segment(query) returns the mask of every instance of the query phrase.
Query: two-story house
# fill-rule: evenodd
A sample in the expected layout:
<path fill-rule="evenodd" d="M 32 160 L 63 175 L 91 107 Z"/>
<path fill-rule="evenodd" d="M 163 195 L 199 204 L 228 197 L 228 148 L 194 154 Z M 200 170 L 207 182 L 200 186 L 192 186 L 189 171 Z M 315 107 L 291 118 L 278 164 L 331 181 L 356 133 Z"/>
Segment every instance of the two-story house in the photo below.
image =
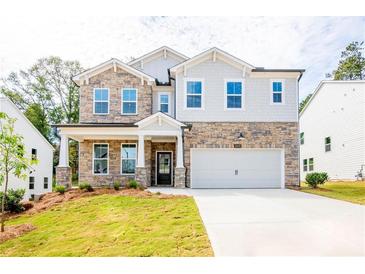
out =
<path fill-rule="evenodd" d="M 14 126 L 14 132 L 22 136 L 27 158 L 37 159 L 38 163 L 28 168 L 28 175 L 25 179 L 16 177 L 13 173 L 9 175 L 9 182 L 8 189 L 25 189 L 24 200 L 37 199 L 43 194 L 52 191 L 53 163 L 53 153 L 54 149 L 53 147 L 17 107 L 13 102 L 6 97 L 0 96 L 0 112 L 6 113 L 10 118 L 15 119 Z M 0 187 L 1 192 L 4 188 L 4 183 Z"/>
<path fill-rule="evenodd" d="M 79 141 L 79 180 L 89 182 L 95 186 L 108 185 L 117 180 L 123 183 L 132 178 L 147 186 L 165 186 L 203 188 L 280 188 L 299 184 L 298 85 L 304 69 L 267 69 L 256 67 L 217 48 L 213 48 L 190 58 L 167 47 L 163 47 L 125 64 L 117 59 L 111 59 L 72 78 L 80 87 L 80 120 L 79 124 L 58 125 L 61 138 L 60 162 L 57 168 L 57 182 L 70 185 L 71 178 L 68 162 L 68 138 Z"/>
<path fill-rule="evenodd" d="M 301 180 L 304 180 L 307 174 L 311 172 L 327 172 L 331 180 L 349 180 L 362 179 L 365 175 L 365 80 L 339 81 L 327 80 L 329 81 L 321 81 L 313 93 L 310 100 L 300 114 L 300 144 Z"/>

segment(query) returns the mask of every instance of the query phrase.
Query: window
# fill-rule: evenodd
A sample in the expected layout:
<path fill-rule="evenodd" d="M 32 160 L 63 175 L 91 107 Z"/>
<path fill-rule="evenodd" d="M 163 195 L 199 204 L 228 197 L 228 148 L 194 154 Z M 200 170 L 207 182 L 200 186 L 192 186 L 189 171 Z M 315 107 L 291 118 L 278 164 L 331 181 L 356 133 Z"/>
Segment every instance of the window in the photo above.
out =
<path fill-rule="evenodd" d="M 33 148 L 32 147 L 31 155 L 32 154 L 31 158 L 33 159 L 31 160 L 36 160 L 37 158 L 37 149 Z"/>
<path fill-rule="evenodd" d="M 303 161 L 303 171 L 308 171 L 308 161 L 309 160 L 305 159 Z"/>
<path fill-rule="evenodd" d="M 136 144 L 122 144 L 121 151 L 122 149 L 121 156 L 122 160 L 121 161 L 122 164 L 121 171 L 122 174 L 135 174 L 136 160 L 137 153 Z"/>
<path fill-rule="evenodd" d="M 271 83 L 271 87 L 272 95 L 271 102 L 274 104 L 282 104 L 284 100 L 283 96 L 284 88 L 284 82 L 281 80 L 272 80 Z"/>
<path fill-rule="evenodd" d="M 305 159 L 303 161 L 303 170 L 305 173 L 308 169 L 308 161 L 309 160 Z"/>
<path fill-rule="evenodd" d="M 160 111 L 165 113 L 169 113 L 169 95 L 167 94 L 160 94 L 159 97 L 159 101 Z"/>
<path fill-rule="evenodd" d="M 48 177 L 44 177 L 44 189 L 48 189 Z"/>
<path fill-rule="evenodd" d="M 304 143 L 304 132 L 301 132 L 300 135 L 300 144 L 303 145 Z"/>
<path fill-rule="evenodd" d="M 29 189 L 34 189 L 34 185 L 35 179 L 33 176 L 30 176 L 29 179 Z"/>
<path fill-rule="evenodd" d="M 331 151 L 331 137 L 326 137 L 325 140 L 325 152 L 327 152 Z"/>
<path fill-rule="evenodd" d="M 94 114 L 108 114 L 109 112 L 109 89 L 107 88 L 95 88 L 94 91 Z"/>
<path fill-rule="evenodd" d="M 309 158 L 309 171 L 313 171 L 314 169 L 314 159 L 313 158 Z"/>
<path fill-rule="evenodd" d="M 108 144 L 94 144 L 93 163 L 93 170 L 94 174 L 108 174 L 109 147 Z"/>
<path fill-rule="evenodd" d="M 242 107 L 243 102 L 242 98 L 242 81 L 226 81 L 225 89 L 226 95 L 226 109 L 241 109 Z"/>
<path fill-rule="evenodd" d="M 202 107 L 202 81 L 187 81 L 186 84 L 186 107 L 188 108 L 197 109 L 201 109 Z"/>
<path fill-rule="evenodd" d="M 126 88 L 122 90 L 122 114 L 132 115 L 137 114 L 137 89 L 130 88 Z"/>

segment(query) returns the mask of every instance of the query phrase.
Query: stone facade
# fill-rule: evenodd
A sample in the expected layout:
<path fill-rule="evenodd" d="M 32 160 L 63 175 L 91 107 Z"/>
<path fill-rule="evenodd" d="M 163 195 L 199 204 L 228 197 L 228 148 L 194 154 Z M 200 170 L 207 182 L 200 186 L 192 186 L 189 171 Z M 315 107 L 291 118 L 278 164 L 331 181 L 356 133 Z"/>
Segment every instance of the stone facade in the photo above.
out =
<path fill-rule="evenodd" d="M 141 82 L 141 78 L 127 72 L 118 67 L 116 73 L 112 68 L 96 75 L 90 78 L 88 85 L 82 85 L 80 88 L 80 123 L 133 123 L 143 119 L 151 115 L 152 113 L 152 88 L 145 83 L 142 86 Z M 122 88 L 137 88 L 137 115 L 121 115 L 121 92 Z M 93 104 L 94 88 L 102 88 L 100 87 L 109 88 L 109 115 L 101 115 L 93 114 Z"/>
<path fill-rule="evenodd" d="M 135 176 L 136 181 L 140 183 L 139 184 L 145 187 L 149 186 L 150 184 L 149 182 L 147 168 L 145 167 L 136 167 Z"/>
<path fill-rule="evenodd" d="M 71 188 L 72 184 L 72 177 L 71 168 L 69 167 L 56 167 L 56 183 L 60 185 L 64 185 L 67 188 Z"/>
<path fill-rule="evenodd" d="M 175 168 L 174 179 L 174 187 L 179 188 L 185 188 L 186 184 L 186 168 Z"/>
<path fill-rule="evenodd" d="M 230 122 L 193 122 L 191 129 L 184 130 L 184 165 L 187 170 L 186 175 L 187 186 L 190 186 L 190 148 L 234 148 L 234 145 L 239 145 L 243 148 L 284 148 L 285 152 L 285 186 L 299 186 L 299 151 L 298 122 L 242 122 L 238 123 Z M 237 137 L 241 131 L 244 135 L 244 139 L 239 141 Z"/>
<path fill-rule="evenodd" d="M 152 142 L 152 146 L 151 155 L 152 156 L 151 161 L 152 166 L 151 173 L 151 179 L 152 185 L 156 185 L 156 152 L 159 151 L 172 151 L 173 163 L 173 167 L 177 166 L 176 165 L 176 153 L 175 148 L 176 150 L 176 144 L 171 142 L 169 143 L 156 142 Z M 174 172 L 174 168 L 172 168 L 172 172 Z M 172 179 L 174 178 L 172 173 Z"/>
<path fill-rule="evenodd" d="M 79 164 L 79 182 L 87 182 L 94 186 L 98 187 L 103 186 L 111 186 L 114 181 L 120 181 L 123 186 L 130 180 L 136 178 L 135 175 L 121 175 L 121 147 L 122 143 L 134 143 L 138 146 L 138 141 L 128 140 L 86 140 L 81 142 L 79 147 L 80 151 Z M 109 144 L 109 175 L 93 175 L 93 143 L 105 143 Z M 151 141 L 147 140 L 145 142 L 145 156 L 146 180 L 142 183 L 150 187 L 151 181 Z"/>

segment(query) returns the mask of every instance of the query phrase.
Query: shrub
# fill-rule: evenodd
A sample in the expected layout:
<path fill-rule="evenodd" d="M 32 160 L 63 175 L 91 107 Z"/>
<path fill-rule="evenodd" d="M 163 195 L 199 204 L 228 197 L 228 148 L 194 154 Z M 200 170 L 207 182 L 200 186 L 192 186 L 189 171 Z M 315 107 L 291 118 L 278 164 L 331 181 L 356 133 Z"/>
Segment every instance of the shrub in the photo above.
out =
<path fill-rule="evenodd" d="M 5 211 L 8 211 L 14 213 L 18 213 L 24 211 L 25 209 L 21 202 L 23 199 L 25 193 L 25 189 L 19 189 L 17 190 L 9 189 L 7 193 L 7 197 L 5 201 Z M 2 200 L 4 196 L 4 192 L 0 192 L 0 205 L 2 202 Z"/>
<path fill-rule="evenodd" d="M 54 188 L 55 191 L 61 194 L 64 194 L 66 191 L 66 187 L 63 185 L 56 185 Z"/>
<path fill-rule="evenodd" d="M 316 187 L 320 184 L 324 184 L 329 178 L 327 173 L 325 172 L 314 172 L 312 173 L 308 173 L 306 176 L 306 180 L 307 184 L 311 186 L 313 188 L 318 188 Z"/>
<path fill-rule="evenodd" d="M 139 186 L 138 182 L 135 180 L 130 180 L 127 184 L 127 188 L 130 188 L 137 189 Z"/>
<path fill-rule="evenodd" d="M 89 192 L 92 192 L 94 190 L 92 186 L 88 183 L 80 183 L 79 185 L 79 189 L 81 190 L 85 190 Z"/>
<path fill-rule="evenodd" d="M 114 189 L 117 191 L 120 189 L 121 185 L 122 184 L 118 181 L 115 181 L 113 184 Z"/>

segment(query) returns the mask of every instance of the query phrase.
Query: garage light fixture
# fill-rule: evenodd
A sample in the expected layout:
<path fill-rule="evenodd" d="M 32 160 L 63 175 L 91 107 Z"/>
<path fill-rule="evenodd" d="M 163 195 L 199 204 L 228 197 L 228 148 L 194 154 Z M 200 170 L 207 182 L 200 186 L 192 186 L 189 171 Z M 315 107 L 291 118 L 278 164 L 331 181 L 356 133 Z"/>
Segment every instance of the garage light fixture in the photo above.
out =
<path fill-rule="evenodd" d="M 237 139 L 240 140 L 244 140 L 245 138 L 243 133 L 241 131 L 238 135 Z"/>

